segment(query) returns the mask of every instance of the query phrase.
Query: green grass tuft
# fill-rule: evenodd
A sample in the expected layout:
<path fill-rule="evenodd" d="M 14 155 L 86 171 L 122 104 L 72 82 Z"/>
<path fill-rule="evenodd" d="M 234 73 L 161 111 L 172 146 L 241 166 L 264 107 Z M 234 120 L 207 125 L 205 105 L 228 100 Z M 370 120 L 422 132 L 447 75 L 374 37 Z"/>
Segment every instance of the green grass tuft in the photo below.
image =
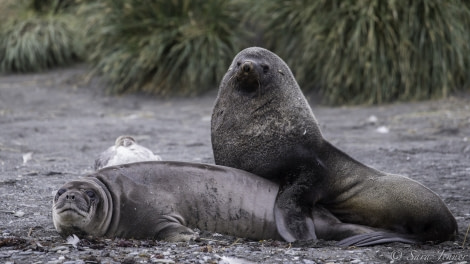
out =
<path fill-rule="evenodd" d="M 2 25 L 0 33 L 0 72 L 28 72 L 39 71 L 55 67 L 69 64 L 77 60 L 80 55 L 80 45 L 76 38 L 76 35 L 69 25 L 70 19 L 55 16 L 53 17 L 35 17 L 23 20 L 11 20 L 6 24 Z"/>
<path fill-rule="evenodd" d="M 101 75 L 109 82 L 109 93 L 119 93 L 140 91 L 161 95 L 177 94 L 192 95 L 214 88 L 223 76 L 233 56 L 238 50 L 238 40 L 243 35 L 238 29 L 240 12 L 237 8 L 237 1 L 221 0 L 176 0 L 170 1 L 108 0 L 97 4 L 90 4 L 81 12 L 88 14 L 89 36 L 88 50 L 92 50 L 89 58 L 93 66 L 93 72 Z"/>
<path fill-rule="evenodd" d="M 459 0 L 399 0 L 393 1 L 371 0 L 358 1 L 354 0 L 321 0 L 313 1 L 293 0 L 289 1 L 273 0 L 256 5 L 252 14 L 259 13 L 261 18 L 268 46 L 286 60 L 296 75 L 302 87 L 306 90 L 319 88 L 327 102 L 334 104 L 372 104 L 403 100 L 415 100 L 446 97 L 453 91 L 467 89 L 470 72 L 470 17 L 469 4 Z"/>

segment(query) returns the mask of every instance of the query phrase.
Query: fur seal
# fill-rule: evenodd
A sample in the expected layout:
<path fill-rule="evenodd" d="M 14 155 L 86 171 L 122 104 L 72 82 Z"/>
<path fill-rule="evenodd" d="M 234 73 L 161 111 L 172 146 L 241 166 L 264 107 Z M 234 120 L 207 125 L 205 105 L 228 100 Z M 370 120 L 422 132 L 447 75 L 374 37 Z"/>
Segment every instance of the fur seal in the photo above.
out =
<path fill-rule="evenodd" d="M 115 142 L 115 145 L 110 147 L 99 155 L 99 157 L 95 160 L 95 164 L 94 169 L 98 170 L 102 168 L 110 166 L 123 164 L 144 161 L 160 161 L 161 157 L 155 154 L 148 149 L 138 144 L 135 139 L 131 136 L 123 136 L 118 137 Z"/>
<path fill-rule="evenodd" d="M 171 241 L 186 241 L 197 238 L 197 234 L 188 227 L 254 239 L 282 239 L 277 232 L 273 214 L 273 206 L 278 189 L 278 185 L 265 179 L 237 169 L 205 164 L 164 161 L 150 161 L 108 167 L 82 178 L 68 182 L 59 189 L 53 200 L 52 214 L 54 226 L 59 233 L 65 236 L 72 234 L 86 234 L 99 237 L 148 238 Z"/>
<path fill-rule="evenodd" d="M 211 126 L 211 139 L 216 164 L 241 169 L 279 183 L 280 189 L 276 200 L 274 212 L 278 230 L 286 241 L 313 239 L 320 236 L 335 239 L 348 237 L 339 244 L 363 246 L 397 241 L 410 243 L 452 240 L 457 233 L 456 220 L 442 200 L 434 192 L 412 179 L 379 171 L 357 161 L 331 144 L 323 138 L 317 120 L 286 63 L 274 53 L 262 48 L 252 47 L 244 50 L 237 54 L 221 82 L 212 115 Z M 328 218 L 317 218 L 328 213 Z"/>

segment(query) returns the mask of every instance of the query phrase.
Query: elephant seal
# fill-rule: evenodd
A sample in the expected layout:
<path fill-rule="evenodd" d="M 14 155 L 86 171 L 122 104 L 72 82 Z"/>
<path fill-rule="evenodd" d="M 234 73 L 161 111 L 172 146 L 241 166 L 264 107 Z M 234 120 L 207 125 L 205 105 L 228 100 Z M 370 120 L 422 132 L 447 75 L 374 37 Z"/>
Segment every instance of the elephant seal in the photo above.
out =
<path fill-rule="evenodd" d="M 277 232 L 273 214 L 273 206 L 278 189 L 278 185 L 265 179 L 237 169 L 213 165 L 170 161 L 150 161 L 108 167 L 82 178 L 68 182 L 59 189 L 53 200 L 52 214 L 54 226 L 59 233 L 65 236 L 72 234 L 85 234 L 100 237 L 116 237 L 142 239 L 147 238 L 171 241 L 186 241 L 197 238 L 197 234 L 190 228 L 197 228 L 220 233 L 255 239 L 282 239 Z"/>
<path fill-rule="evenodd" d="M 102 168 L 110 166 L 123 164 L 144 161 L 160 161 L 161 157 L 155 154 L 148 149 L 138 144 L 134 138 L 130 136 L 120 136 L 115 140 L 115 145 L 110 147 L 99 155 L 99 157 L 95 160 L 95 164 L 94 169 L 98 170 Z"/>
<path fill-rule="evenodd" d="M 362 164 L 337 148 L 324 139 L 315 116 L 286 63 L 274 53 L 262 48 L 252 47 L 244 50 L 237 54 L 221 82 L 211 118 L 211 139 L 216 164 L 237 168 L 250 172 L 280 184 L 280 189 L 276 201 L 274 211 L 277 229 L 286 241 L 313 239 L 320 236 L 332 238 L 350 237 L 340 242 L 341 245 L 352 245 L 363 246 L 397 241 L 411 243 L 430 241 L 444 241 L 453 239 L 457 232 L 456 220 L 441 199 L 433 192 L 419 183 L 403 176 L 382 172 Z M 326 213 L 330 214 L 331 221 L 323 219 L 320 223 L 314 219 Z"/>

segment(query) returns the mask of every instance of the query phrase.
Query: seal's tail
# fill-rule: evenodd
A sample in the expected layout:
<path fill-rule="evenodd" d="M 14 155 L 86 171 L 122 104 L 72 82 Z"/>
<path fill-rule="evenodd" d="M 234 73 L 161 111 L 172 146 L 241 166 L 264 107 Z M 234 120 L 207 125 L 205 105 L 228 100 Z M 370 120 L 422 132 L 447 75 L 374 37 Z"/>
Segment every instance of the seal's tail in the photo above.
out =
<path fill-rule="evenodd" d="M 357 247 L 365 246 L 369 246 L 388 243 L 397 242 L 405 243 L 410 244 L 414 244 L 419 243 L 410 236 L 402 234 L 387 232 L 377 231 L 379 232 L 374 232 L 357 235 L 352 236 L 344 239 L 338 242 L 338 246 L 359 246 Z"/>

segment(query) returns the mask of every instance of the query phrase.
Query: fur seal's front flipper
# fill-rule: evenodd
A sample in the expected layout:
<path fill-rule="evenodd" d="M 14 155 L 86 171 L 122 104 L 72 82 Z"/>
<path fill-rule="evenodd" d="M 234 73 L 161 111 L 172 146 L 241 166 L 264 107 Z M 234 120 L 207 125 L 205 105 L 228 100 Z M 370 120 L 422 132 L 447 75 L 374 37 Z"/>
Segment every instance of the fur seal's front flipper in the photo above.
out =
<path fill-rule="evenodd" d="M 279 192 L 278 194 L 274 208 L 274 217 L 276 222 L 276 226 L 279 233 L 287 242 L 293 242 L 297 240 L 309 240 L 316 239 L 314 223 L 308 212 L 308 208 L 300 206 L 298 202 L 292 199 L 293 198 L 289 189 Z"/>
<path fill-rule="evenodd" d="M 344 239 L 338 242 L 338 246 L 366 246 L 377 245 L 386 243 L 399 242 L 403 243 L 414 244 L 418 242 L 411 237 L 401 234 L 386 232 L 379 231 L 375 232 L 357 235 Z"/>

